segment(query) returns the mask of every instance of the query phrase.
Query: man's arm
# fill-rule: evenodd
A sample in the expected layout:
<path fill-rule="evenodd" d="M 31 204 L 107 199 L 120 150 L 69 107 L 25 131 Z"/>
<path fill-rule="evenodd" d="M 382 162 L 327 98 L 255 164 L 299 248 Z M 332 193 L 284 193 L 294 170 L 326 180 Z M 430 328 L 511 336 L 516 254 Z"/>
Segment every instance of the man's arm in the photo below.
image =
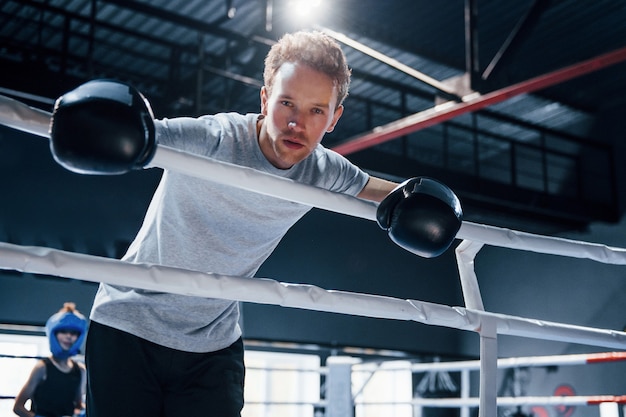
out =
<path fill-rule="evenodd" d="M 363 189 L 356 197 L 373 201 L 380 202 L 394 189 L 398 186 L 398 184 L 390 181 L 375 177 L 370 177 L 368 181 Z"/>

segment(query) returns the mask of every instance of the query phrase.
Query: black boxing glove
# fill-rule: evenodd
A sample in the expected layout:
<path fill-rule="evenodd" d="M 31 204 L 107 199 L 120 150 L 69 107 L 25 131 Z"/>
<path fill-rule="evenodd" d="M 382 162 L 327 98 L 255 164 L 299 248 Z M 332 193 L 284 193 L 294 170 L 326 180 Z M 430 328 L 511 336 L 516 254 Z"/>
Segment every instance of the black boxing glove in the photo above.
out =
<path fill-rule="evenodd" d="M 459 200 L 452 190 L 442 183 L 433 179 L 424 177 L 417 177 L 405 181 L 394 189 L 379 205 L 377 211 L 377 221 L 380 227 L 387 231 L 391 240 L 406 250 L 422 257 L 429 258 L 439 256 L 449 248 L 462 224 L 462 208 Z"/>
<path fill-rule="evenodd" d="M 136 169 L 141 169 L 150 162 L 156 150 L 155 130 L 152 111 L 149 104 L 142 94 L 130 85 L 110 80 L 94 80 L 80 86 L 57 99 L 51 120 L 50 131 L 50 144 L 52 155 L 57 162 L 68 170 L 83 174 L 121 174 Z"/>

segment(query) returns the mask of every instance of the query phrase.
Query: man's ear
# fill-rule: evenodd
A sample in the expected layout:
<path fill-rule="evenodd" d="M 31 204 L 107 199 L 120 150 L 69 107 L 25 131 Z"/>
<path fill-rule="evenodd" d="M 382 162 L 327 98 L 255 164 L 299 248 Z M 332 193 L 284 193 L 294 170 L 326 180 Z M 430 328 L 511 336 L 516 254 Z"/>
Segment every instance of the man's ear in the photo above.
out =
<path fill-rule="evenodd" d="M 343 105 L 339 105 L 341 106 L 338 106 L 334 113 L 332 122 L 326 130 L 326 133 L 329 133 L 333 131 L 338 121 L 343 113 L 344 108 Z"/>
<path fill-rule="evenodd" d="M 268 95 L 267 90 L 265 86 L 262 86 L 260 91 L 261 109 L 261 113 L 265 116 L 267 116 L 267 107 Z"/>

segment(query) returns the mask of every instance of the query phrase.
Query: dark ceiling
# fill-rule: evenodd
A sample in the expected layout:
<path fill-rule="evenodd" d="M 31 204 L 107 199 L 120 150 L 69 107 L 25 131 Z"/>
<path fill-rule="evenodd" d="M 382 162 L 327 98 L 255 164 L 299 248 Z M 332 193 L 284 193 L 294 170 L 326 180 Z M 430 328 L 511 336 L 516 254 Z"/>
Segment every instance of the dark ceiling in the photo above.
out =
<path fill-rule="evenodd" d="M 467 220 L 544 234 L 583 229 L 593 222 L 617 222 L 624 211 L 619 196 L 619 165 L 626 101 L 626 0 L 577 1 L 413 0 L 327 0 L 326 12 L 315 24 L 332 31 L 342 44 L 353 71 L 353 82 L 342 121 L 325 142 L 371 172 L 397 180 L 418 175 L 437 177 L 450 185 L 462 199 Z M 270 45 L 283 33 L 305 27 L 287 0 L 105 0 L 5 0 L 0 3 L 0 93 L 50 111 L 55 97 L 92 78 L 113 78 L 133 83 L 150 99 L 158 118 L 228 111 L 258 112 L 263 60 Z"/>

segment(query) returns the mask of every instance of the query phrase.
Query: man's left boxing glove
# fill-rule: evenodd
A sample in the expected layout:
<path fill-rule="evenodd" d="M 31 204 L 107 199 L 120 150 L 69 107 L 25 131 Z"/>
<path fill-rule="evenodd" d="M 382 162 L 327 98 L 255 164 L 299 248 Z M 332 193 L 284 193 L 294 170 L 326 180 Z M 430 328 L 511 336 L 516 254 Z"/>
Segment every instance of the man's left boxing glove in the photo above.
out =
<path fill-rule="evenodd" d="M 387 231 L 391 240 L 401 247 L 421 257 L 430 258 L 439 256 L 449 248 L 461 226 L 463 214 L 460 201 L 453 191 L 444 184 L 434 179 L 423 177 L 416 177 L 405 181 L 394 189 L 380 204 L 377 209 L 377 221 L 380 227 Z"/>
<path fill-rule="evenodd" d="M 52 155 L 57 162 L 68 170 L 83 174 L 119 174 L 142 168 L 150 162 L 156 150 L 154 118 L 150 105 L 143 95 L 132 86 L 111 80 L 93 80 L 80 86 L 57 99 L 51 120 L 50 131 L 50 143 Z"/>

